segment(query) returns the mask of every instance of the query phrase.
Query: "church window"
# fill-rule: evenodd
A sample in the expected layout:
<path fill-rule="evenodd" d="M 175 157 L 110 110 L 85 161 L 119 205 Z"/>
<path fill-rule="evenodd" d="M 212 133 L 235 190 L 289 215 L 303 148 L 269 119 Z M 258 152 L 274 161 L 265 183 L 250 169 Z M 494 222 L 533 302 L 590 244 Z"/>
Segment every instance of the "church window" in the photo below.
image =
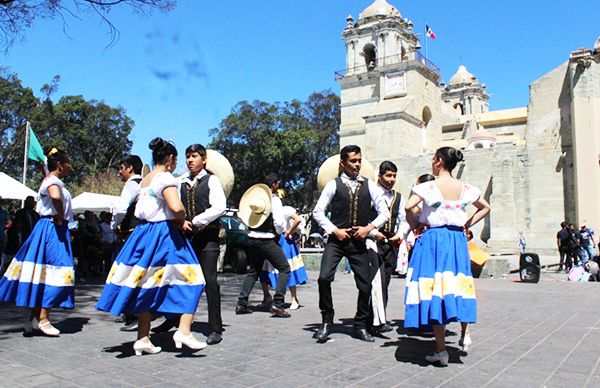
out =
<path fill-rule="evenodd" d="M 484 148 L 482 144 L 480 143 L 476 143 L 474 146 L 474 148 L 479 149 Z"/>
<path fill-rule="evenodd" d="M 454 109 L 461 115 L 463 115 L 465 114 L 463 105 L 461 103 L 457 103 L 454 105 Z"/>
<path fill-rule="evenodd" d="M 422 114 L 422 121 L 423 121 L 425 126 L 427 126 L 431 120 L 432 116 L 432 114 L 430 108 L 427 106 L 426 105 L 423 109 Z"/>
<path fill-rule="evenodd" d="M 374 70 L 377 65 L 376 48 L 373 44 L 368 43 L 370 44 L 365 45 L 363 49 L 363 53 L 365 60 L 365 64 L 367 68 L 368 71 Z"/>

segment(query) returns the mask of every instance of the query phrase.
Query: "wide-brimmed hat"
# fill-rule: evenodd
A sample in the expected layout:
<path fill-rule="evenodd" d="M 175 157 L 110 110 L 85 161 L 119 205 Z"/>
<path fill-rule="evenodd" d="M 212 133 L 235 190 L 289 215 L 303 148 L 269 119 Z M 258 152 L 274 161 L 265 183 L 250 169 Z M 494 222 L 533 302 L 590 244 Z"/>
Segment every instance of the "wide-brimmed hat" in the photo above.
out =
<path fill-rule="evenodd" d="M 338 154 L 330 157 L 323 163 L 319 169 L 317 179 L 317 183 L 319 191 L 322 191 L 328 182 L 341 174 L 342 170 L 340 163 L 340 155 Z M 376 180 L 377 175 L 369 162 L 363 157 L 360 171 L 360 175 L 371 180 Z"/>
<path fill-rule="evenodd" d="M 207 149 L 207 157 L 205 169 L 218 177 L 225 193 L 226 197 L 229 197 L 233 187 L 234 183 L 234 174 L 233 169 L 230 163 L 227 158 L 217 151 L 211 149 Z"/>
<path fill-rule="evenodd" d="M 269 216 L 271 212 L 271 203 L 272 193 L 270 188 L 265 184 L 255 184 L 245 191 L 240 200 L 238 215 L 241 220 L 250 228 L 256 228 L 262 225 Z"/>

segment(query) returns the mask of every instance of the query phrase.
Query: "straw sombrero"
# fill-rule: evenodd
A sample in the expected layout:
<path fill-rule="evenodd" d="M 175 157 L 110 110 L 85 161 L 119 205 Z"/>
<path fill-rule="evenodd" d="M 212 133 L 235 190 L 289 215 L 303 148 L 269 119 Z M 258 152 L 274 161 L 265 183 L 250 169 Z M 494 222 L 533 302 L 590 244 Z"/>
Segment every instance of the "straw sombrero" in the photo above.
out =
<path fill-rule="evenodd" d="M 233 188 L 234 182 L 234 174 L 233 169 L 228 159 L 221 154 L 217 151 L 211 149 L 207 149 L 206 170 L 218 177 L 221 183 L 226 196 L 228 198 Z"/>
<path fill-rule="evenodd" d="M 330 180 L 335 179 L 341 173 L 340 160 L 339 154 L 337 154 L 328 158 L 321 166 L 319 169 L 317 179 L 317 183 L 319 191 L 322 191 Z M 369 162 L 363 157 L 361 166 L 360 175 L 368 179 L 373 180 L 377 180 L 377 175 Z"/>
<path fill-rule="evenodd" d="M 252 228 L 256 228 L 262 225 L 269 216 L 271 212 L 271 200 L 272 196 L 271 189 L 265 184 L 256 184 L 251 187 L 242 195 L 239 205 L 238 217 L 249 227 Z"/>

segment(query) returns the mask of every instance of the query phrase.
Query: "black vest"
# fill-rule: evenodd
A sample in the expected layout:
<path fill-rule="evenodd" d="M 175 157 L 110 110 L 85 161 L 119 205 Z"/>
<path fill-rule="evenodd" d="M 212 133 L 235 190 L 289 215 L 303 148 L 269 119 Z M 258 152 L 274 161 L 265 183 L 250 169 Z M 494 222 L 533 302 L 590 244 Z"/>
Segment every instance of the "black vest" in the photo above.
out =
<path fill-rule="evenodd" d="M 138 224 L 139 226 L 140 221 L 135 215 L 135 210 L 138 200 L 137 196 L 130 204 L 127 209 L 126 213 L 120 225 L 120 228 L 123 233 L 127 233 L 132 231 Z M 136 178 L 131 180 L 135 182 L 139 185 L 142 179 L 140 178 Z"/>
<path fill-rule="evenodd" d="M 274 224 L 273 220 L 273 216 L 271 212 L 263 224 L 256 228 L 249 228 L 250 231 L 253 231 L 265 233 L 271 233 L 275 235 L 276 237 L 277 233 Z"/>
<path fill-rule="evenodd" d="M 180 194 L 186 213 L 186 220 L 191 221 L 196 216 L 202 213 L 210 207 L 209 196 L 210 190 L 208 185 L 211 174 L 209 173 L 194 182 L 193 186 L 186 182 L 186 183 L 181 184 Z M 218 218 L 208 225 L 197 235 L 201 235 L 204 238 L 210 238 L 211 240 L 218 241 L 219 222 Z"/>
<path fill-rule="evenodd" d="M 369 182 L 366 178 L 353 194 L 351 189 L 343 183 L 340 177 L 335 178 L 336 186 L 336 191 L 330 204 L 331 216 L 331 221 L 337 228 L 341 229 L 350 228 L 356 226 L 366 226 L 370 221 L 371 198 L 368 186 Z"/>
<path fill-rule="evenodd" d="M 379 229 L 380 232 L 388 238 L 395 235 L 395 231 L 397 227 L 397 221 L 400 208 L 401 198 L 401 193 L 394 191 L 394 195 L 388 209 L 390 213 L 390 217 L 386 223 L 381 227 Z M 377 212 L 375 208 L 371 208 L 371 221 L 377 217 Z"/>

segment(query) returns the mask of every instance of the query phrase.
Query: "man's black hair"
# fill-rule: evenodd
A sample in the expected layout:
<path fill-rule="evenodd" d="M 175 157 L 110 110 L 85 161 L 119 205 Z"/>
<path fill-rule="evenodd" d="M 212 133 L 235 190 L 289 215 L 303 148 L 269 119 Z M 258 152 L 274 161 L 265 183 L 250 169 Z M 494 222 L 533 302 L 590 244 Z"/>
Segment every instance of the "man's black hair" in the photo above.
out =
<path fill-rule="evenodd" d="M 340 153 L 340 157 L 342 161 L 344 161 L 349 158 L 348 157 L 350 153 L 361 153 L 361 149 L 359 146 L 355 145 L 346 145 L 341 149 Z"/>
<path fill-rule="evenodd" d="M 396 165 L 393 162 L 389 161 L 385 161 L 381 163 L 379 167 L 379 175 L 384 175 L 387 171 L 391 171 L 395 173 L 397 173 L 398 169 Z"/>
<path fill-rule="evenodd" d="M 192 144 L 186 148 L 185 154 L 194 153 L 194 152 L 198 153 L 201 157 L 205 157 L 207 156 L 207 152 L 205 147 L 200 144 Z"/>
<path fill-rule="evenodd" d="M 133 169 L 134 174 L 140 174 L 142 173 L 143 163 L 141 159 L 138 155 L 130 155 L 126 157 L 119 163 L 126 167 L 130 167 L 130 165 Z"/>

